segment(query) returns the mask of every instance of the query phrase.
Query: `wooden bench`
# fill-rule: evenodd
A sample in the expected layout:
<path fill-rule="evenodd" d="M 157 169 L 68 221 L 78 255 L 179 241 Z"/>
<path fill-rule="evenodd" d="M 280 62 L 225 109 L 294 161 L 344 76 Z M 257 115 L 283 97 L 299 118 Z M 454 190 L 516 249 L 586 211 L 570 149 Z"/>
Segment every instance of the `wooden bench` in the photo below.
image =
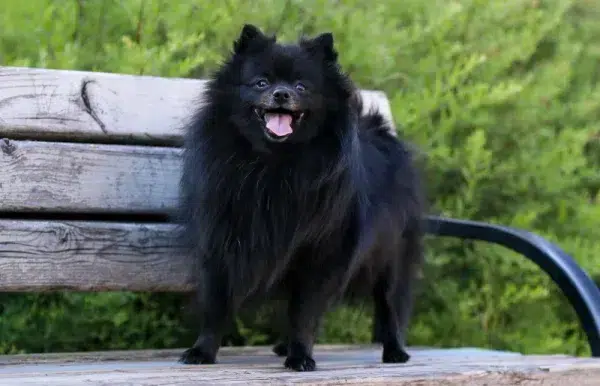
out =
<path fill-rule="evenodd" d="M 189 291 L 193 285 L 186 259 L 169 240 L 173 225 L 168 223 L 167 216 L 176 205 L 180 172 L 181 125 L 204 84 L 203 80 L 173 79 L 80 72 L 0 67 L 0 207 L 0 291 L 48 291 L 62 289 L 84 291 Z M 0 358 L 0 384 L 76 384 L 87 381 L 99 384 L 194 384 L 198 381 L 231 384 L 243 378 L 244 383 L 285 382 L 335 382 L 405 384 L 421 378 L 420 385 L 477 384 L 500 382 L 573 382 L 582 385 L 600 375 L 600 363 L 595 359 L 528 356 L 484 350 L 466 349 L 441 350 L 415 349 L 414 359 L 406 365 L 380 365 L 378 349 L 355 347 L 317 347 L 320 370 L 309 375 L 282 371 L 281 361 L 266 349 L 225 349 L 219 365 L 207 367 L 178 365 L 173 351 L 8 356 Z M 427 220 L 430 234 L 480 240 L 504 245 L 532 260 L 551 276 L 575 308 L 588 339 L 593 357 L 600 357 L 600 292 L 588 275 L 567 255 L 554 245 L 538 236 L 521 230 L 477 222 L 431 217 Z M 362 91 L 368 106 L 376 106 L 392 121 L 388 100 L 382 92 Z"/>

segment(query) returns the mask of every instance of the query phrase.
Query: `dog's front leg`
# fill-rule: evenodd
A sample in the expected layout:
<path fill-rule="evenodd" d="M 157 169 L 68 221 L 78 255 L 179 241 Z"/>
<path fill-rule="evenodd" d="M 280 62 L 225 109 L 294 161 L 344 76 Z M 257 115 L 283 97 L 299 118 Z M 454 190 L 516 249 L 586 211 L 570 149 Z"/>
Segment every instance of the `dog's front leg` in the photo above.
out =
<path fill-rule="evenodd" d="M 296 279 L 291 289 L 288 310 L 289 323 L 287 336 L 288 340 L 287 355 L 285 362 L 285 367 L 298 371 L 312 371 L 316 369 L 316 364 L 312 356 L 313 348 L 320 325 L 325 314 L 330 308 L 341 296 L 347 280 L 345 273 L 333 270 L 329 274 L 316 270 L 307 270 L 307 275 Z"/>
<path fill-rule="evenodd" d="M 203 281 L 198 287 L 197 294 L 201 309 L 200 326 L 200 333 L 196 341 L 191 348 L 187 349 L 181 356 L 180 361 L 185 364 L 215 364 L 217 353 L 220 347 L 224 332 L 232 324 L 235 309 L 230 291 L 227 284 L 227 277 L 216 269 L 206 269 Z"/>

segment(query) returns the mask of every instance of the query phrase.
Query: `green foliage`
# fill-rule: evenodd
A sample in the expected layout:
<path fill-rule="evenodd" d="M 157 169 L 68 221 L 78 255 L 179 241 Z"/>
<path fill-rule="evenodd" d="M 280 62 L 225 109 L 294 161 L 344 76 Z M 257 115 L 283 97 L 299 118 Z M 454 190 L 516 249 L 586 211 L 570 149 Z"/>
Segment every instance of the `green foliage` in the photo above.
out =
<path fill-rule="evenodd" d="M 245 21 L 255 23 L 289 41 L 302 33 L 334 32 L 343 66 L 361 87 L 386 91 L 402 136 L 417 144 L 425 153 L 428 188 L 435 212 L 454 217 L 474 219 L 515 226 L 537 232 L 562 246 L 594 277 L 600 277 L 600 193 L 600 106 L 599 69 L 600 45 L 599 2 L 581 0 L 428 0 L 382 1 L 378 2 L 319 0 L 196 1 L 184 0 L 169 4 L 166 0 L 22 1 L 4 0 L 0 7 L 0 63 L 7 65 L 86 70 L 179 77 L 206 77 L 220 62 Z M 409 340 L 411 344 L 443 346 L 474 345 L 527 352 L 588 354 L 588 347 L 572 310 L 547 277 L 530 262 L 499 247 L 455 240 L 431 239 L 428 244 L 428 263 Z M 0 319 L 0 352 L 46 351 L 185 346 L 193 340 L 194 330 L 181 322 L 183 300 L 175 295 L 120 294 L 62 294 L 2 295 Z M 332 342 L 368 342 L 371 313 L 346 307 L 329 315 L 320 341 Z M 269 316 L 240 320 L 240 331 L 249 344 L 264 344 L 273 340 Z"/>

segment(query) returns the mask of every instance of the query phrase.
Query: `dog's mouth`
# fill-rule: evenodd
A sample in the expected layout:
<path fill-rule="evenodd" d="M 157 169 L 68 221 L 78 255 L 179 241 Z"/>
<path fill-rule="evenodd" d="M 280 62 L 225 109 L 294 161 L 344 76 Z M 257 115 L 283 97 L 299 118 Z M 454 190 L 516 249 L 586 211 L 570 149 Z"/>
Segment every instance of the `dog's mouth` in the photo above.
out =
<path fill-rule="evenodd" d="M 269 109 L 255 108 L 255 112 L 260 119 L 265 122 L 265 134 L 268 139 L 275 141 L 282 141 L 292 134 L 295 127 L 300 123 L 304 116 L 304 112 L 285 109 L 281 108 L 273 109 Z"/>

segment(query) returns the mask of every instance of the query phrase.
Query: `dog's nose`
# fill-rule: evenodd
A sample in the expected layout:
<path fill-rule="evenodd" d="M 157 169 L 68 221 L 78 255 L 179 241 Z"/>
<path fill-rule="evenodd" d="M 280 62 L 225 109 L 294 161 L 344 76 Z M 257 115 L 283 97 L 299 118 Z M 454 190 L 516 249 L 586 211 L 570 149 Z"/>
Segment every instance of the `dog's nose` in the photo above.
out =
<path fill-rule="evenodd" d="M 286 102 L 290 99 L 291 95 L 290 91 L 288 89 L 284 88 L 277 88 L 273 93 L 273 97 L 277 102 L 281 103 Z"/>

